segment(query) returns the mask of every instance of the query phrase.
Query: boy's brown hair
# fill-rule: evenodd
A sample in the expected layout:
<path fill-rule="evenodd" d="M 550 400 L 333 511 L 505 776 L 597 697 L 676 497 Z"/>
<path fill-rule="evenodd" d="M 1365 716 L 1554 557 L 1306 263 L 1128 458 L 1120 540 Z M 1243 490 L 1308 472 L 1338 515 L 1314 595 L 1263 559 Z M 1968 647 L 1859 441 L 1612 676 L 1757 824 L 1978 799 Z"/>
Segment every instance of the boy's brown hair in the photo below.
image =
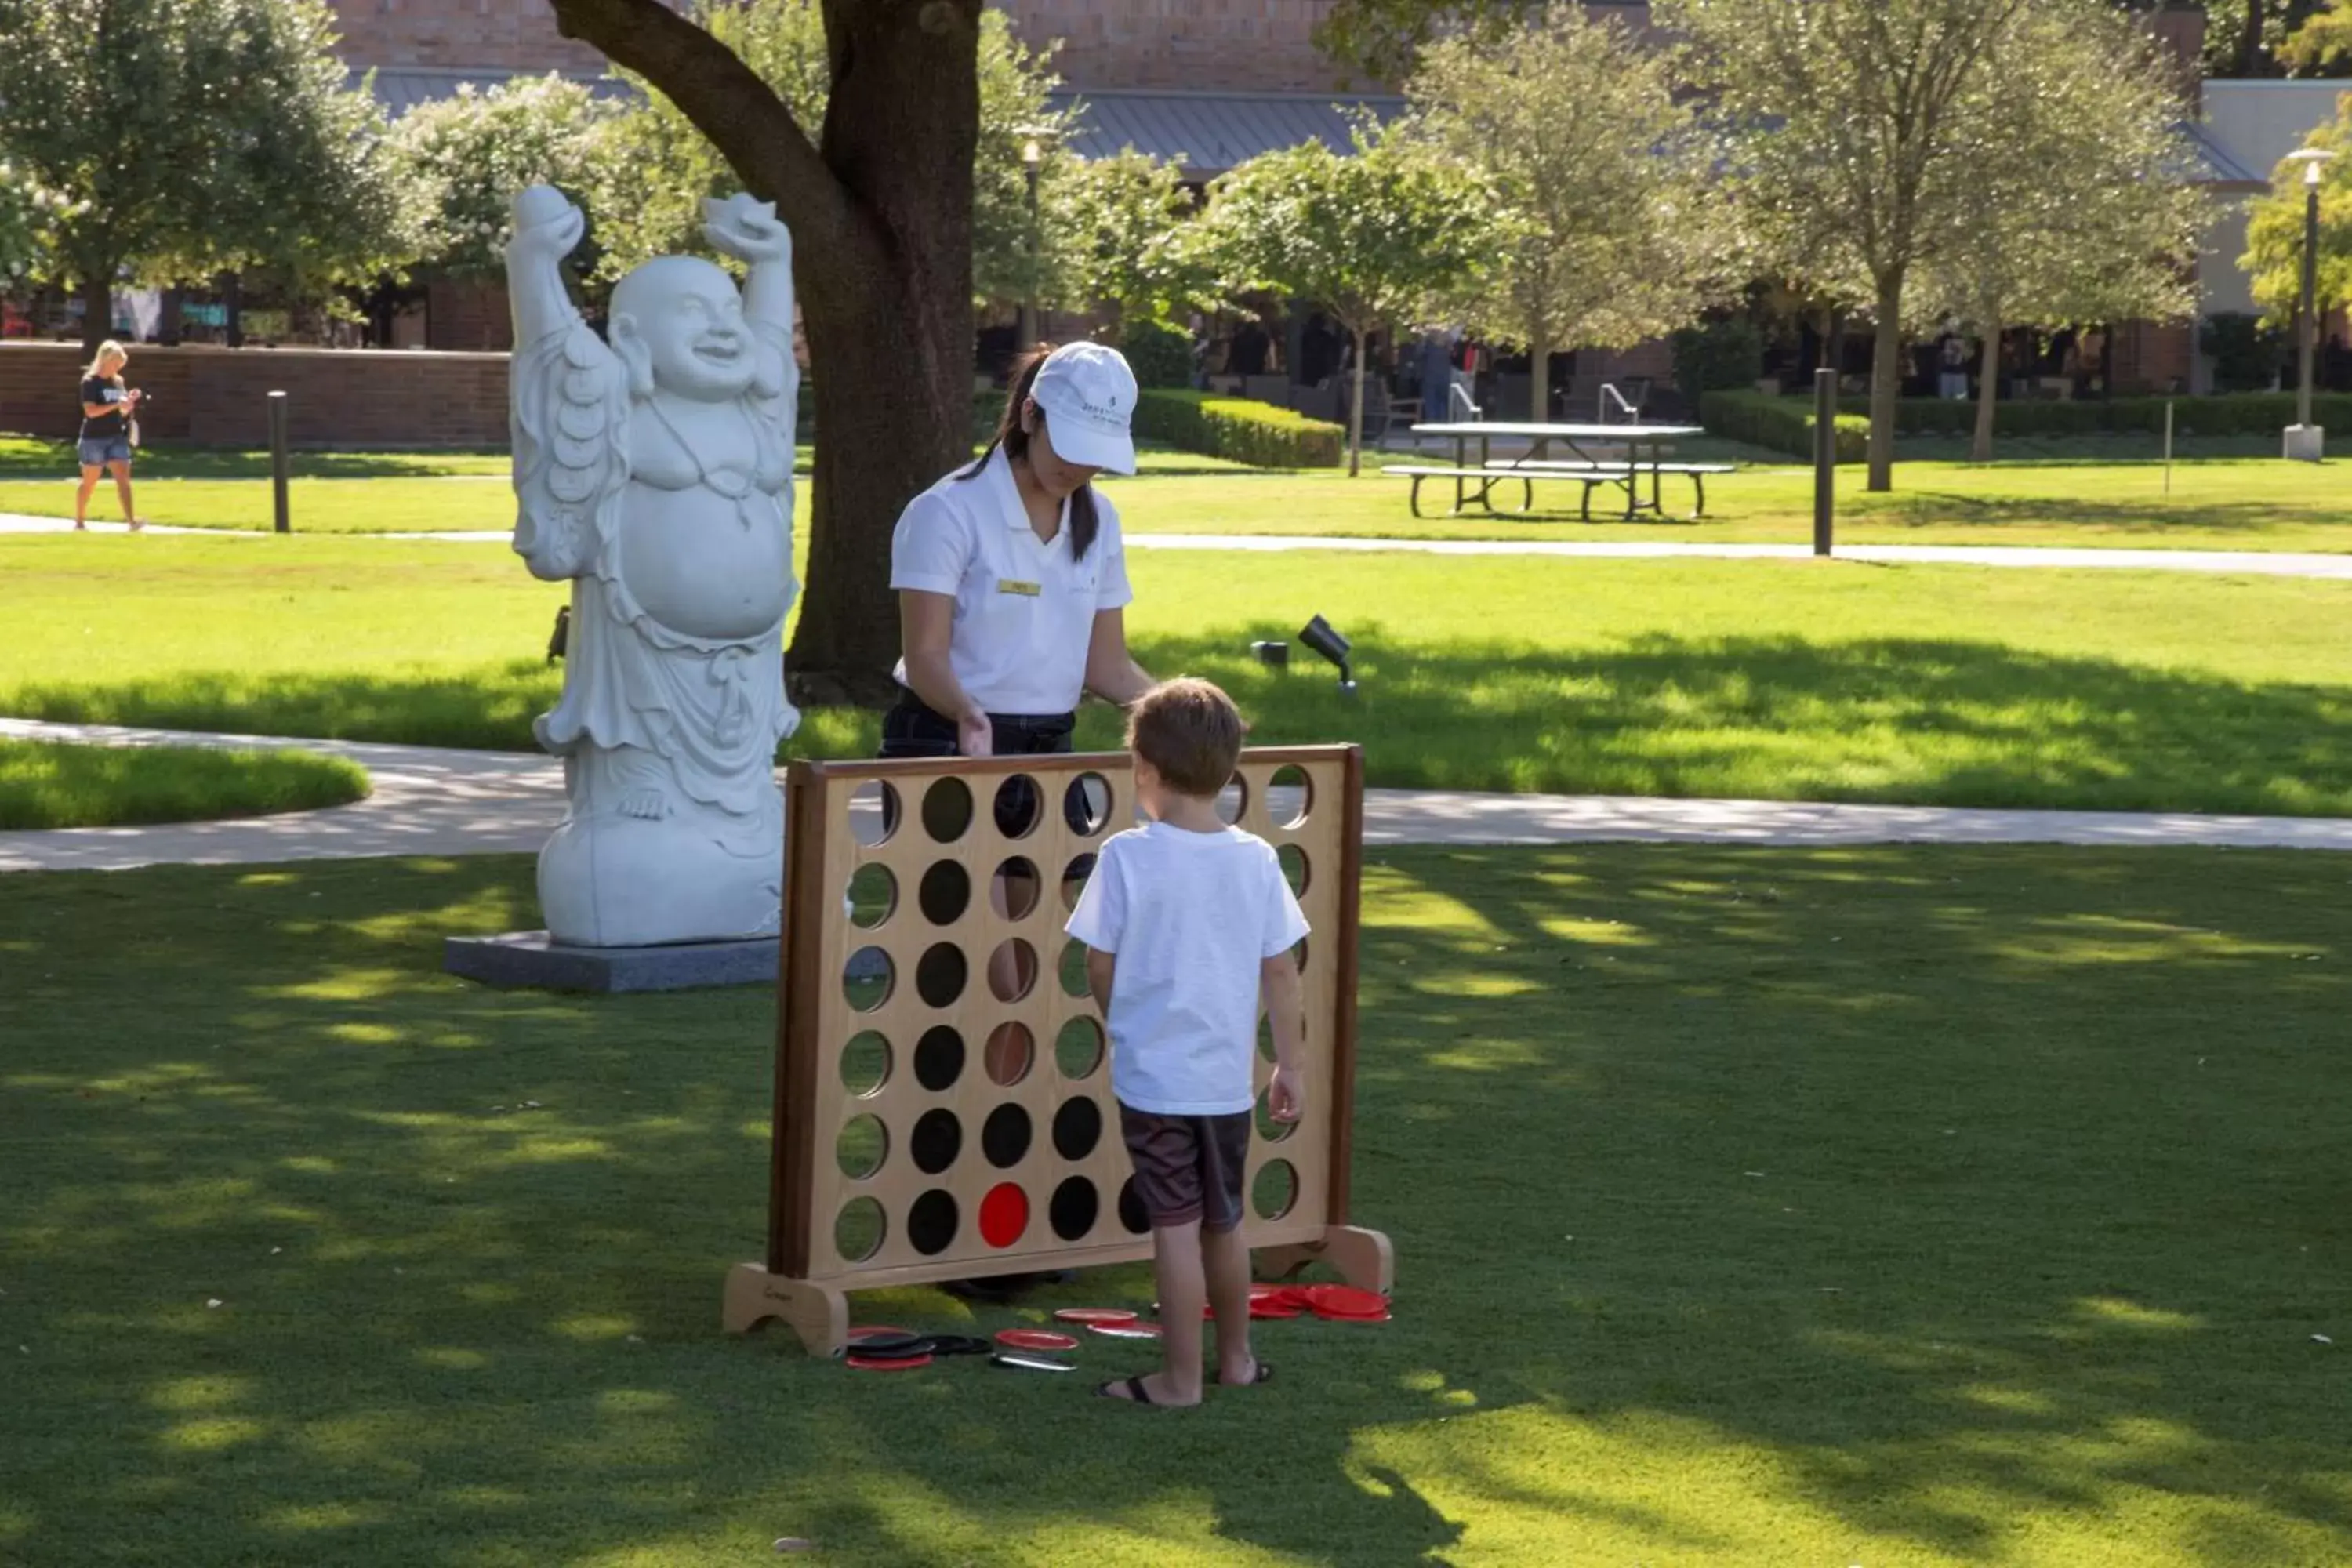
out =
<path fill-rule="evenodd" d="M 1213 682 L 1195 678 L 1177 678 L 1155 685 L 1129 710 L 1126 739 L 1128 747 L 1159 772 L 1170 787 L 1192 797 L 1215 797 L 1234 777 L 1246 727 L 1231 699 Z"/>

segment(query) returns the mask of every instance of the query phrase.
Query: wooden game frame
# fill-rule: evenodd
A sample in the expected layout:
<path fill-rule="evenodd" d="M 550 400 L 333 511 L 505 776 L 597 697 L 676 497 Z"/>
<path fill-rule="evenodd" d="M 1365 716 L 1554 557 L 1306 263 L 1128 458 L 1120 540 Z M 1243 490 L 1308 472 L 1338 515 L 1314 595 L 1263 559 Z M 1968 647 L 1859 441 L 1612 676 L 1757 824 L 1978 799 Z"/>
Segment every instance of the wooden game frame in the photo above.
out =
<path fill-rule="evenodd" d="M 730 1271 L 721 1320 L 732 1333 L 782 1318 L 814 1353 L 835 1353 L 846 1344 L 848 1292 L 1013 1272 L 1097 1267 L 1150 1258 L 1152 1237 L 1118 1210 L 1129 1163 L 1108 1087 L 1108 1045 L 1076 1079 L 1061 1071 L 1055 1040 L 1074 1019 L 1101 1021 L 1090 997 L 1071 994 L 1059 975 L 1066 907 L 1061 873 L 1134 820 L 1130 760 L 1124 752 L 793 763 L 786 775 L 786 851 L 766 1257 Z M 1244 1174 L 1245 1198 L 1265 1164 L 1290 1166 L 1292 1203 L 1270 1218 L 1247 1201 L 1244 1231 L 1263 1273 L 1286 1274 L 1322 1258 L 1353 1284 L 1387 1292 L 1394 1266 L 1386 1237 L 1349 1224 L 1362 833 L 1362 759 L 1356 746 L 1248 748 L 1240 759 L 1241 826 L 1307 858 L 1302 906 L 1311 927 L 1302 974 L 1307 1116 L 1276 1141 L 1260 1117 Z M 884 1216 L 903 1216 L 956 1185 L 970 1198 L 975 1180 L 1022 1187 L 1025 1227 L 1010 1246 L 980 1239 L 976 1205 L 946 1196 L 950 1242 L 919 1252 L 911 1225 L 885 1221 L 873 1250 L 859 1259 L 844 1255 L 833 1226 L 847 1203 L 871 1197 Z M 918 1037 L 953 1029 L 962 1070 L 950 1089 L 925 1091 L 911 1071 Z M 992 1173 L 975 1100 L 1000 1107 L 1021 1106 L 1026 1152 Z M 887 1152 L 871 1173 L 845 1172 L 835 1155 L 848 1122 L 886 1109 Z M 952 920 L 931 921 L 911 862 L 960 865 L 968 898 Z M 907 1131 L 919 1110 L 946 1113 L 959 1142 L 946 1169 L 917 1169 Z M 877 864 L 890 872 L 895 898 L 874 925 L 854 924 L 844 906 L 854 876 Z M 881 1082 L 864 1093 L 843 1081 L 843 1047 L 866 1029 L 882 1034 L 887 1053 Z M 962 981 L 948 1005 L 933 1006 L 917 984 L 926 955 L 950 945 L 962 953 Z M 877 842 L 864 842 L 852 821 L 856 795 L 876 784 L 896 793 L 896 827 Z M 1096 1100 L 1099 1134 L 1078 1158 L 1060 1157 L 1063 1107 L 1077 1098 Z M 1028 942 L 1034 960 L 1027 989 L 1000 1000 L 988 957 L 1010 942 Z M 991 894 L 1003 863 L 1016 854 L 1036 868 L 1035 897 L 1020 910 L 1001 909 Z M 1031 780 L 1037 806 L 1023 834 L 999 831 L 995 793 L 1015 775 Z M 941 839 L 933 834 L 928 801 L 950 779 L 969 795 L 963 827 Z M 877 969 L 867 947 L 881 949 L 893 976 L 882 999 L 863 1011 L 853 1005 L 844 976 Z M 1069 1184 L 1095 1192 L 1093 1217 L 1076 1240 L 1063 1239 L 1060 1195 Z M 1274 821 L 1275 777 L 1292 769 L 1305 784 L 1306 805 L 1296 820 Z M 994 1038 L 1017 1022 L 1029 1031 L 1025 1069 L 1007 1082 L 992 1073 L 1019 1048 L 994 1049 Z M 1107 806 L 1084 832 L 1065 815 L 1065 796 L 1084 788 L 1104 794 Z M 1009 1179 L 1034 1161 L 1043 1169 L 1036 1193 Z M 1261 1094 L 1272 1066 L 1261 1051 L 1255 1075 Z M 1055 1204 L 1039 1201 L 1055 1174 Z"/>

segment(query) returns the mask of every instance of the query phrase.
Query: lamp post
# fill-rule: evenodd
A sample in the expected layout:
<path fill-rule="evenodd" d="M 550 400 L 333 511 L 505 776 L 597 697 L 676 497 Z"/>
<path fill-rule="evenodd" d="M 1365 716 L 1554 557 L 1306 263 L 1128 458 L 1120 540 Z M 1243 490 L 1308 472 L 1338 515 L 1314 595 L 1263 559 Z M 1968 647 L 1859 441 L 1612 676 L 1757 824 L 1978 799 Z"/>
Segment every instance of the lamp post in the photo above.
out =
<path fill-rule="evenodd" d="M 1038 270 L 1040 258 L 1039 184 L 1044 152 L 1040 140 L 1033 135 L 1024 142 L 1021 153 L 1026 182 L 1028 226 L 1028 263 L 1025 298 L 1018 345 L 1024 353 L 1039 342 Z"/>
<path fill-rule="evenodd" d="M 2306 148 L 2289 154 L 2287 162 L 2302 163 L 2306 199 L 2297 333 L 2299 371 L 2296 425 L 2285 432 L 2284 457 L 2316 463 L 2324 455 L 2324 431 L 2313 424 L 2313 395 L 2317 325 L 2315 298 L 2320 186 L 2323 165 L 2336 155 L 2331 150 Z"/>

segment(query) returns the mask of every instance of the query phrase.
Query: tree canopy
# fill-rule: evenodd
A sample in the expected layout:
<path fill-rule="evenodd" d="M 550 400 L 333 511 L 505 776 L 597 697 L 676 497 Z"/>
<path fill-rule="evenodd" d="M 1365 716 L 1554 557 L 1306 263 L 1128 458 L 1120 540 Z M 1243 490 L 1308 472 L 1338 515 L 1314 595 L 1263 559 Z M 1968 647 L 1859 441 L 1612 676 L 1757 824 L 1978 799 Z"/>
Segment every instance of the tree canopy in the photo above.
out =
<path fill-rule="evenodd" d="M 461 82 L 453 97 L 415 106 L 397 123 L 391 142 L 411 211 L 413 258 L 417 265 L 461 275 L 502 277 L 511 196 L 535 183 L 553 185 L 592 216 L 589 247 L 609 248 L 612 219 L 626 208 L 605 198 L 604 186 L 623 159 L 614 133 L 617 110 L 583 84 L 552 75 L 506 81 L 486 90 Z M 596 250 L 584 251 L 586 265 L 593 268 Z"/>
<path fill-rule="evenodd" d="M 370 94 L 347 90 L 327 8 L 317 0 L 177 0 L 165 6 L 129 0 L 0 0 L 0 142 L 24 181 L 59 198 L 32 206 L 27 221 L 48 274 L 80 284 L 86 300 L 85 336 L 94 342 L 108 331 L 113 284 L 123 272 L 169 282 L 244 266 L 277 267 L 304 288 L 369 276 L 398 254 L 400 205 L 379 148 L 383 121 Z"/>
<path fill-rule="evenodd" d="M 2248 248 L 2238 264 L 2251 274 L 2252 292 L 2272 324 L 2292 321 L 2299 305 L 2307 195 L 2304 163 L 2284 161 L 2273 174 L 2273 192 L 2252 203 L 2249 208 Z M 2321 165 L 2319 243 L 2314 289 L 2320 311 L 2352 304 L 2352 92 L 2339 100 L 2337 118 L 2308 137 L 2309 146 L 2333 151 L 2337 155 Z"/>

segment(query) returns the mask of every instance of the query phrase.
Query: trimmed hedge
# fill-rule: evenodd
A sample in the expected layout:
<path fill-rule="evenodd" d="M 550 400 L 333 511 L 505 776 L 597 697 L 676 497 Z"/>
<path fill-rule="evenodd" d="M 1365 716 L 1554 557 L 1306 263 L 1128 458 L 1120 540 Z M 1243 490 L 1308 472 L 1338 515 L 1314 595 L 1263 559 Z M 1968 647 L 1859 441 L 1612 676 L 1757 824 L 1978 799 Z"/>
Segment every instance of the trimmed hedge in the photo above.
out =
<path fill-rule="evenodd" d="M 1811 398 L 1778 397 L 1752 392 L 1724 391 L 1705 393 L 1699 400 L 1700 424 L 1711 434 L 1811 460 L 1814 420 Z M 1865 416 L 1841 412 L 1836 418 L 1836 462 L 1844 463 L 1866 461 L 1868 422 Z"/>
<path fill-rule="evenodd" d="M 2110 434 L 2161 435 L 2166 403 L 2173 404 L 2176 437 L 2273 436 L 2294 422 L 2296 403 L 2293 395 L 2264 393 L 2197 396 L 2133 396 L 2110 399 L 2000 401 L 1995 405 L 1996 437 L 2042 437 Z M 1811 399 L 1727 392 L 1707 395 L 1701 402 L 1701 422 L 1711 433 L 1810 458 Z M 1896 437 L 1965 437 L 1974 432 L 1977 410 L 1975 401 L 1913 398 L 1897 401 Z M 1867 398 L 1848 396 L 1840 401 L 1840 461 L 1860 460 L 1868 434 Z M 2352 429 L 2352 394 L 2316 394 L 2314 399 L 2314 421 L 2330 429 Z M 1849 426 L 1853 430 L 1853 456 L 1847 455 Z"/>
<path fill-rule="evenodd" d="M 1265 468 L 1334 468 L 1344 460 L 1345 435 L 1339 426 L 1312 419 L 1297 412 L 1257 401 L 1191 390 L 1150 389 L 1141 392 L 1133 422 L 1135 435 L 1188 450 Z"/>

